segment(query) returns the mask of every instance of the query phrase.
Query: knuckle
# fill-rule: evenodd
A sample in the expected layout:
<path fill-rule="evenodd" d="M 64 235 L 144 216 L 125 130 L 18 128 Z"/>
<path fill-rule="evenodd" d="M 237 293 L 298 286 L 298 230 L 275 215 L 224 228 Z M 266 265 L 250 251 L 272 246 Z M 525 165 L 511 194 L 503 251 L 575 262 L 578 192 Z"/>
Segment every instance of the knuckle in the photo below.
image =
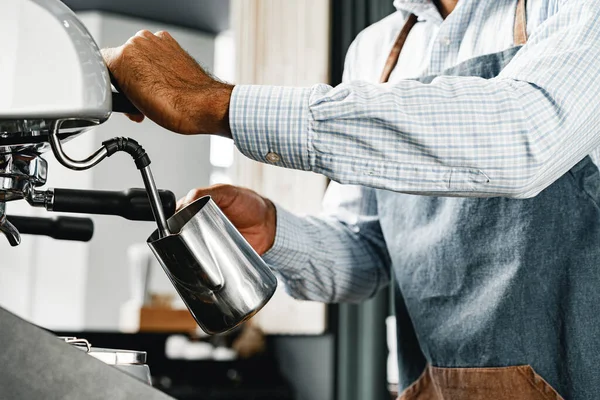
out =
<path fill-rule="evenodd" d="M 138 31 L 135 36 L 138 37 L 145 37 L 147 38 L 154 35 L 149 31 L 145 29 L 142 30 Z"/>
<path fill-rule="evenodd" d="M 127 40 L 127 41 L 123 47 L 123 52 L 129 51 L 131 47 L 133 47 L 137 44 L 139 43 L 140 37 L 138 36 L 134 36 Z"/>
<path fill-rule="evenodd" d="M 162 30 L 158 32 L 157 32 L 156 36 L 158 36 L 163 39 L 165 39 L 171 41 L 175 41 L 175 40 L 171 34 L 168 31 Z"/>
<path fill-rule="evenodd" d="M 145 45 L 144 44 L 147 40 L 147 38 L 143 36 L 140 36 L 139 33 L 129 38 L 122 47 L 122 49 L 123 53 L 130 52 L 134 49 L 135 49 Z"/>

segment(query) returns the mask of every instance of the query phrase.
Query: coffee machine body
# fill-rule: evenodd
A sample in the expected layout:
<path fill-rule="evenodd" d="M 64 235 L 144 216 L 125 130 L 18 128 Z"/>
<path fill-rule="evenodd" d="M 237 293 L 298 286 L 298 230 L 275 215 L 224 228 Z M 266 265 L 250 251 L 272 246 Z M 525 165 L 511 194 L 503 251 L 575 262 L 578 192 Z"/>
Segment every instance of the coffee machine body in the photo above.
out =
<path fill-rule="evenodd" d="M 11 136 L 6 133 L 33 133 L 42 128 L 42 121 L 50 122 L 60 119 L 92 120 L 98 123 L 104 122 L 110 115 L 112 110 L 110 77 L 98 47 L 89 33 L 74 13 L 59 0 L 3 0 L 1 6 L 0 23 L 0 41 L 2 45 L 0 84 L 0 120 L 4 131 L 0 140 L 0 145 Z M 12 128 L 6 121 L 11 121 L 15 124 Z"/>

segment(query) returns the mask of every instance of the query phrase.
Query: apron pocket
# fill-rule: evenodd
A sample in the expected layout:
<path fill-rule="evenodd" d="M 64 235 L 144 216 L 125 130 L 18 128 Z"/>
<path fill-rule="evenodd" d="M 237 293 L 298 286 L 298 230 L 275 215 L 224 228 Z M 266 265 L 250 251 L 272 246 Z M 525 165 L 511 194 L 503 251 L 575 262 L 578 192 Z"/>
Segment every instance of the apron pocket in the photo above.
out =
<path fill-rule="evenodd" d="M 400 395 L 399 400 L 488 400 L 492 399 L 529 400 L 564 400 L 545 380 L 536 373 L 530 365 L 495 368 L 444 368 L 428 366 L 419 379 L 410 386 Z"/>

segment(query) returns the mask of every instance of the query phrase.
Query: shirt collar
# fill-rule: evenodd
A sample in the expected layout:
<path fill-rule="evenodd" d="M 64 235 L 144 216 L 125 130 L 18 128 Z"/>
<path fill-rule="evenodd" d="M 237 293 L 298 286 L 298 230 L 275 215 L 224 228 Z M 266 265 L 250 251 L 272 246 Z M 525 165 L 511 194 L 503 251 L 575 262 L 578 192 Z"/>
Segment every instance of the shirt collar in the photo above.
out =
<path fill-rule="evenodd" d="M 407 14 L 414 14 L 421 20 L 437 20 L 441 23 L 442 18 L 434 4 L 431 0 L 394 0 L 394 5 L 398 11 L 403 12 Z"/>

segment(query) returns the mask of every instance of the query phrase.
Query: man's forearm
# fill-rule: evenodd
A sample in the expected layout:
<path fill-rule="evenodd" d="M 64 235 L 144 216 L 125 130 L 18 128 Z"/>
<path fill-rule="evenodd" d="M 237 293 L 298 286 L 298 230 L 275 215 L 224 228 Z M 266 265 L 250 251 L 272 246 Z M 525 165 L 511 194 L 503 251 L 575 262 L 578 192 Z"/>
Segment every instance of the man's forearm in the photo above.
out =
<path fill-rule="evenodd" d="M 384 249 L 385 245 L 382 239 L 378 242 L 378 235 L 374 234 L 367 240 L 352 229 L 333 218 L 323 219 L 296 216 L 277 206 L 277 230 L 274 246 L 263 255 L 264 259 L 282 279 L 288 293 L 297 298 L 330 303 L 341 302 L 358 302 L 370 297 L 389 282 L 389 259 Z M 369 234 L 369 227 L 364 227 L 365 234 Z"/>

